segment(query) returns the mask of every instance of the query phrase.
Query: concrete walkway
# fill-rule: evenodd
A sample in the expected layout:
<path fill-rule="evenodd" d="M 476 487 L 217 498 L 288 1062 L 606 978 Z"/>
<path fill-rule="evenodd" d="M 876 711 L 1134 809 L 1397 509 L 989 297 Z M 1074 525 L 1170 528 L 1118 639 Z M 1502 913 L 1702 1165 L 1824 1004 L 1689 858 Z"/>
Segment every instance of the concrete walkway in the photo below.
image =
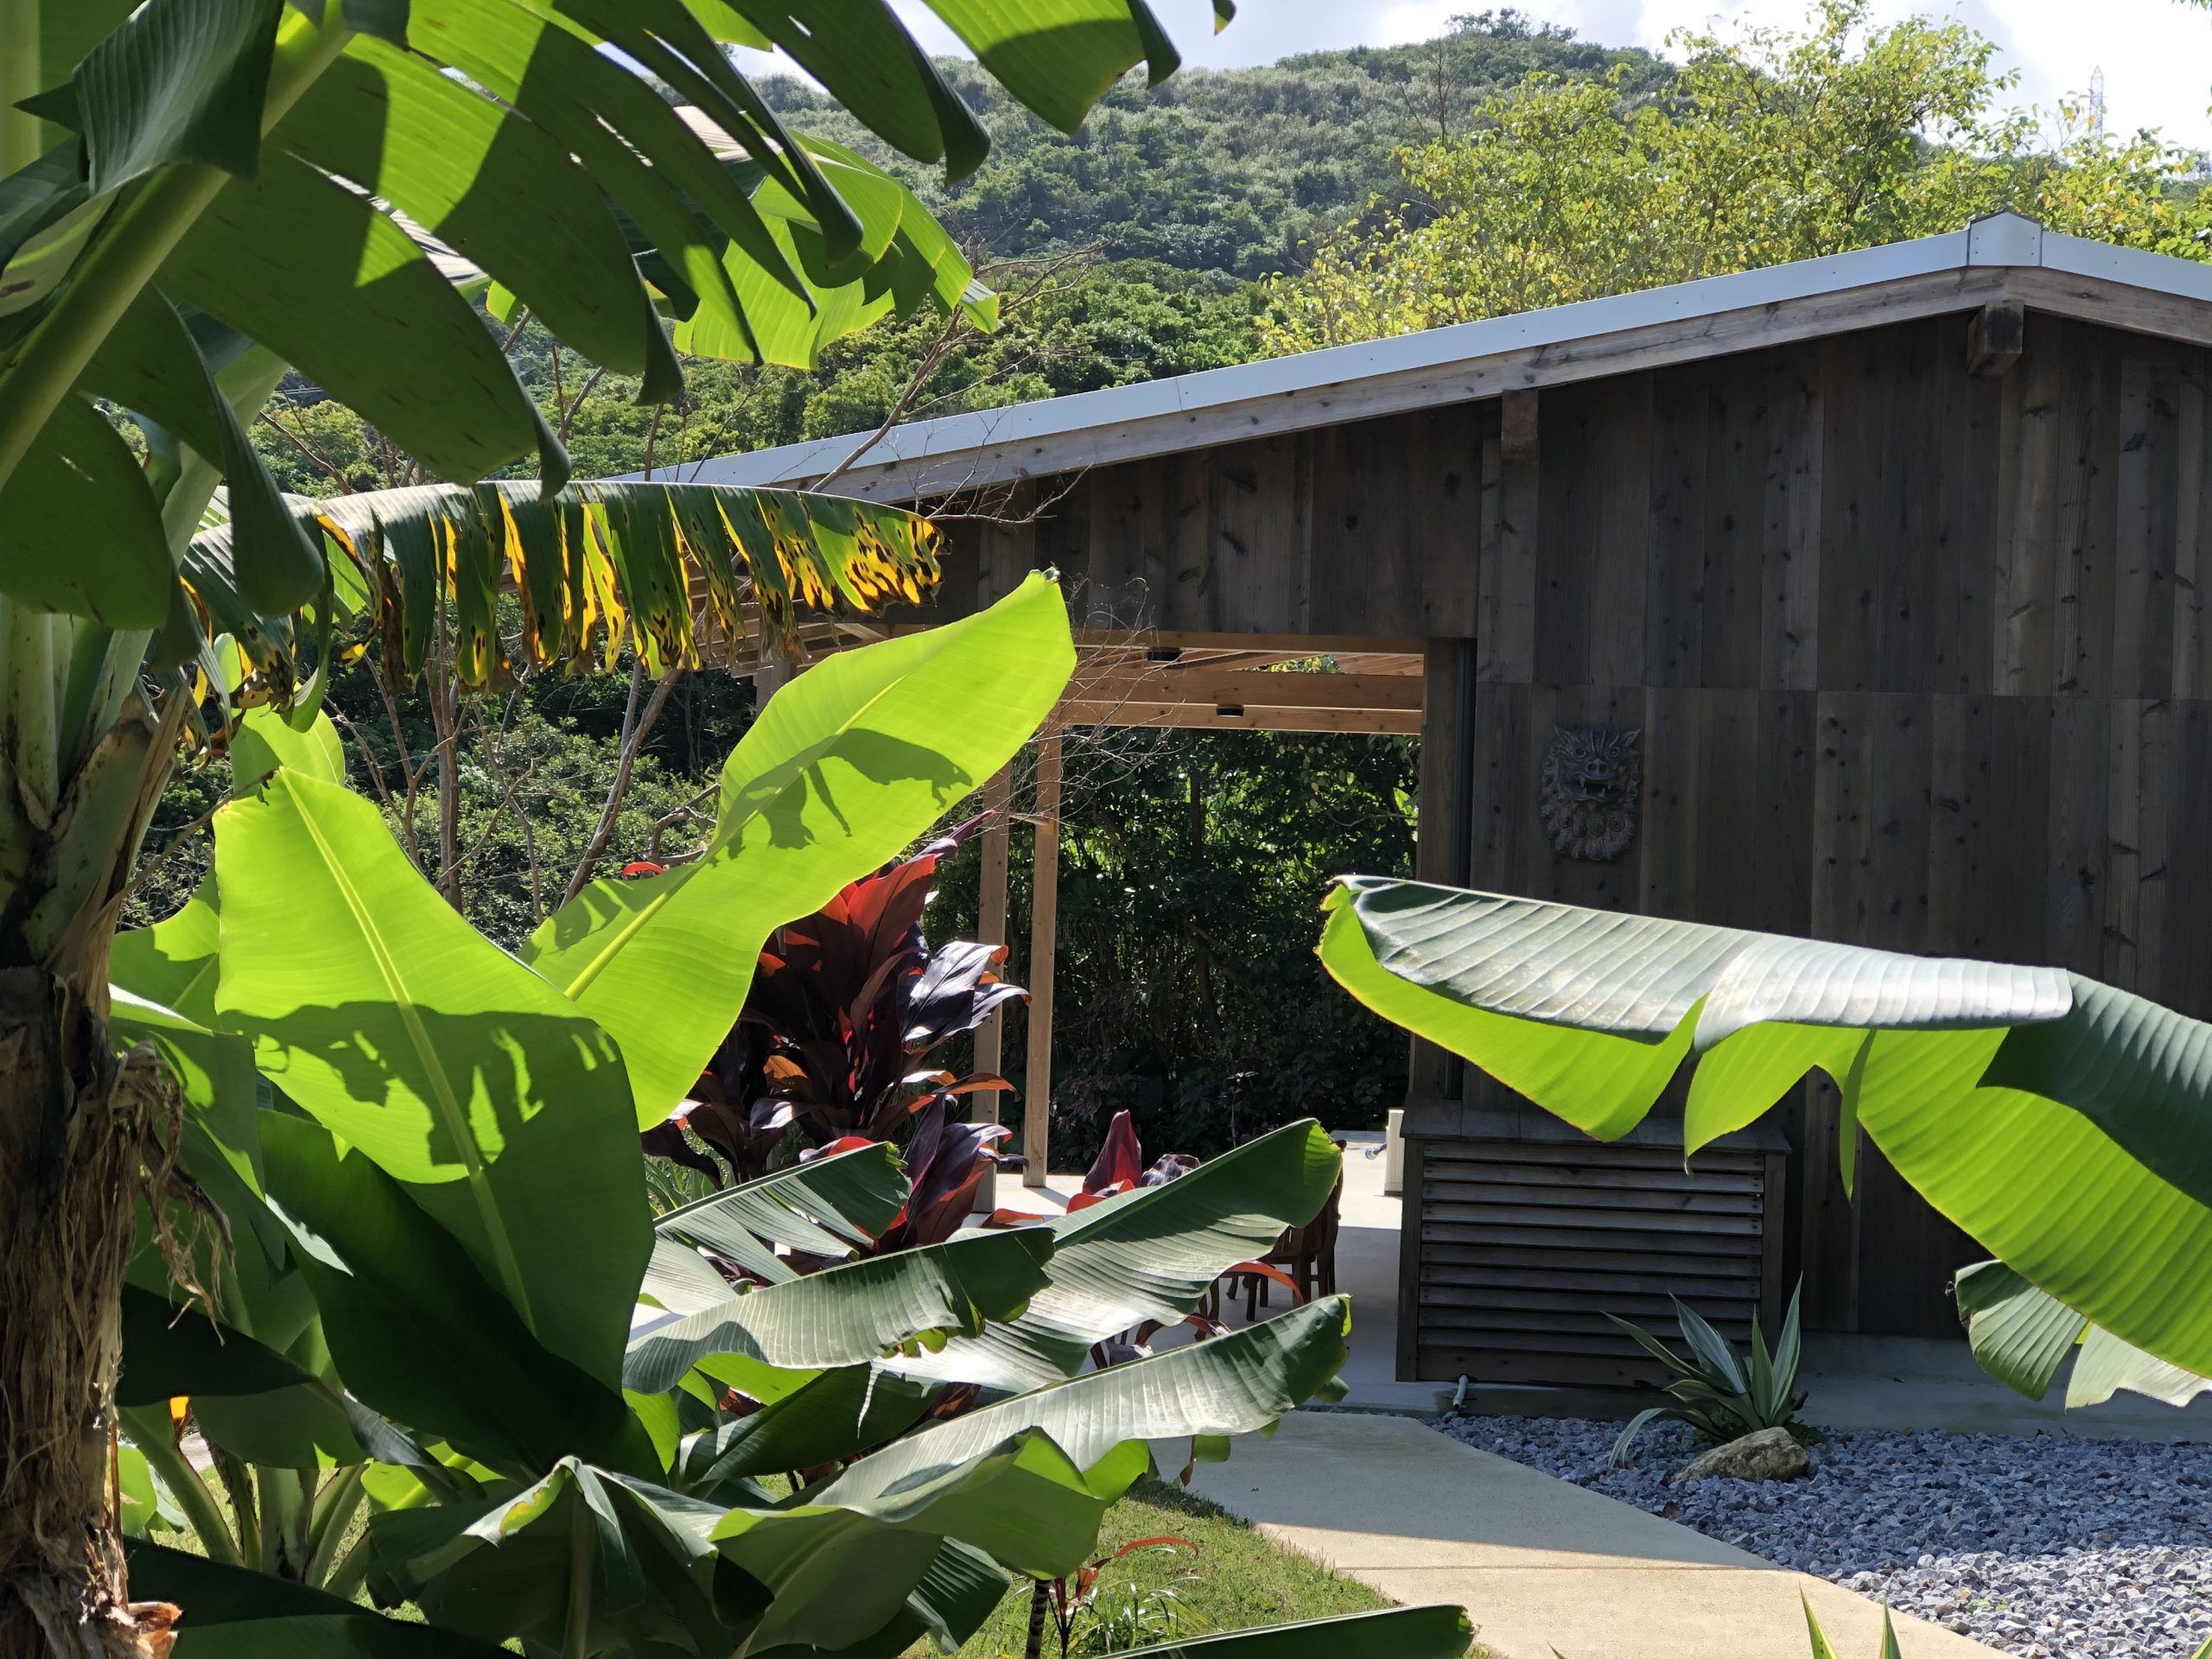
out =
<path fill-rule="evenodd" d="M 1403 1416 L 1300 1411 L 1287 1418 L 1273 1440 L 1240 1437 L 1227 1464 L 1199 1465 L 1192 1490 L 1255 1523 L 1266 1535 L 1404 1604 L 1452 1602 L 1465 1606 L 1493 1659 L 1798 1659 L 1810 1652 L 1799 1596 L 1807 1597 L 1842 1659 L 1876 1659 L 1882 1615 L 1877 1605 L 1823 1580 L 1790 1571 L 1611 1499 L 1453 1441 Z M 1994 1650 L 1950 1631 L 1899 1615 L 1895 1624 L 1903 1659 L 1986 1659 Z M 1154 1448 L 1162 1469 L 1180 1468 L 1188 1448 L 1173 1441 Z"/>

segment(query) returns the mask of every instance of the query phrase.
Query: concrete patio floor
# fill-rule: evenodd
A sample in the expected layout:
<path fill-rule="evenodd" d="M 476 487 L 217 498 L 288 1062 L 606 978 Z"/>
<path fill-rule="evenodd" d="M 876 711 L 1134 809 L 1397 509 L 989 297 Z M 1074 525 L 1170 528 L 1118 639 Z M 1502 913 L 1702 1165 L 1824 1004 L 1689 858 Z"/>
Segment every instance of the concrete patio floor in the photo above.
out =
<path fill-rule="evenodd" d="M 1836 1650 L 1852 1658 L 1878 1653 L 1882 1610 L 1866 1599 L 1516 1463 L 1463 1446 L 1406 1418 L 1377 1414 L 1294 1412 L 1271 1440 L 1240 1438 L 1226 1464 L 1198 1465 L 1192 1489 L 1253 1522 L 1268 1537 L 1405 1605 L 1450 1601 L 1465 1608 L 1491 1658 L 1496 1659 L 1792 1659 L 1809 1653 L 1802 1598 L 1809 1601 Z M 1897 1615 L 1895 1624 L 1903 1659 L 1986 1659 L 1993 1650 L 1948 1630 Z M 1161 1468 L 1179 1467 L 1185 1448 L 1172 1441 L 1154 1448 Z"/>

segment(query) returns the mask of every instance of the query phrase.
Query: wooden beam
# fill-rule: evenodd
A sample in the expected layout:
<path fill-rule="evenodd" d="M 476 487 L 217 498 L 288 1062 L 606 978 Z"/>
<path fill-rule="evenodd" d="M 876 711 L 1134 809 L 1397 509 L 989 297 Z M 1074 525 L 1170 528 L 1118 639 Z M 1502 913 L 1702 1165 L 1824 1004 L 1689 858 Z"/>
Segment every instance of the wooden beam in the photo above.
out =
<path fill-rule="evenodd" d="M 2018 299 L 1990 302 L 1975 313 L 1968 323 L 1967 349 L 1968 374 L 1983 378 L 2000 378 L 2016 364 L 2023 353 L 2024 336 L 2024 306 Z"/>
<path fill-rule="evenodd" d="M 1510 461 L 1535 461 L 1539 452 L 1540 393 L 1534 390 L 1507 390 L 1502 394 L 1500 404 L 1500 443 L 1502 458 Z"/>
<path fill-rule="evenodd" d="M 1274 672 L 1167 665 L 1132 672 L 1116 671 L 1087 678 L 1079 670 L 1071 690 L 1083 703 L 1103 705 L 1118 701 L 1193 705 L 1209 713 L 1217 708 L 1328 709 L 1417 712 L 1423 707 L 1423 681 L 1419 675 Z"/>
<path fill-rule="evenodd" d="M 1038 752 L 1030 958 L 1027 973 L 1030 999 L 1027 1035 L 1027 1065 L 1024 1082 L 1024 1185 L 1044 1187 L 1047 1173 L 1050 1109 L 1062 742 L 1058 726 L 1052 726 L 1041 736 Z"/>
<path fill-rule="evenodd" d="M 1308 633 L 1255 633 L 1194 631 L 1126 631 L 1076 628 L 1072 636 L 1079 647 L 1099 646 L 1135 651 L 1177 648 L 1239 651 L 1264 651 L 1305 656 L 1382 653 L 1417 654 L 1425 650 L 1427 640 L 1414 637 L 1334 635 L 1321 632 Z M 919 631 L 903 626 L 894 632 Z"/>
<path fill-rule="evenodd" d="M 1143 702 L 1119 700 L 1102 702 L 1077 702 L 1062 703 L 1055 717 L 1065 725 L 1196 729 L 1346 733 L 1416 735 L 1422 731 L 1421 710 L 1306 709 L 1246 704 L 1232 714 L 1204 705 L 1160 702 Z"/>
<path fill-rule="evenodd" d="M 982 834 L 979 900 L 978 939 L 999 946 L 1007 944 L 1007 885 L 1010 845 L 1009 812 L 1012 782 L 1010 769 L 1002 769 L 985 785 L 984 806 L 993 814 Z M 973 1071 L 986 1076 L 1003 1074 L 1004 1010 L 995 1008 L 975 1033 Z M 987 1091 L 969 1096 L 974 1122 L 995 1123 L 1000 1121 L 999 1094 Z M 977 1187 L 975 1209 L 986 1214 L 995 1207 L 995 1172 L 987 1170 Z"/>

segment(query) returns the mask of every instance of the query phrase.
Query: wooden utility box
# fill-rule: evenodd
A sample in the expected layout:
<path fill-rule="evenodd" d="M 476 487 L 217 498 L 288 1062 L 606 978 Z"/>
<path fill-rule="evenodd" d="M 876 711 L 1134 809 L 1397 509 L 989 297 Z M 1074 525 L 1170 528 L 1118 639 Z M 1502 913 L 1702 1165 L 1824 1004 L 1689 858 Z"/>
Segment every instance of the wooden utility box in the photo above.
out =
<path fill-rule="evenodd" d="M 1648 1121 L 1618 1141 L 1600 1143 L 1535 1109 L 1468 1108 L 1453 1102 L 1408 1117 L 1453 1120 L 1452 1138 L 1408 1138 L 1401 1323 L 1401 1373 L 1426 1378 L 1580 1386 L 1615 1386 L 1662 1381 L 1662 1370 L 1604 1317 L 1609 1312 L 1643 1325 L 1679 1347 L 1671 1298 L 1678 1296 L 1739 1345 L 1747 1345 L 1755 1309 L 1771 1342 L 1782 1312 L 1783 1193 L 1789 1145 L 1780 1131 L 1761 1124 L 1704 1148 L 1685 1171 L 1680 1121 Z"/>

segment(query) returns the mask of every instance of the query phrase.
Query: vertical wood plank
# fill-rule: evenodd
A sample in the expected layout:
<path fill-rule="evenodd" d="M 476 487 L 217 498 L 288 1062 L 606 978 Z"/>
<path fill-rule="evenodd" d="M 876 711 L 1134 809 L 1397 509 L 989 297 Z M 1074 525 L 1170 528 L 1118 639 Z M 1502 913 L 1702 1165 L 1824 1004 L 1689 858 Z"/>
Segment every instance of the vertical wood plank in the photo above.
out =
<path fill-rule="evenodd" d="M 1656 686 L 1694 686 L 1701 683 L 1702 628 L 1700 595 L 1704 576 L 1703 518 L 1707 465 L 1709 386 L 1706 365 L 1692 364 L 1659 371 L 1654 375 L 1652 394 L 1652 444 L 1646 617 L 1646 683 Z"/>
<path fill-rule="evenodd" d="M 1308 553 L 1306 532 L 1307 505 L 1302 489 L 1308 476 L 1301 434 L 1226 445 L 1213 453 L 1211 500 L 1212 584 L 1217 591 L 1217 610 L 1221 627 L 1235 632 L 1284 632 L 1306 626 L 1305 600 Z M 1370 632 L 1363 607 L 1332 620 L 1331 627 L 1349 633 Z"/>
<path fill-rule="evenodd" d="M 1481 531 L 1482 426 L 1473 404 L 1421 412 L 1410 418 L 1408 507 L 1406 546 L 1400 572 L 1399 612 L 1407 620 L 1406 633 L 1427 639 L 1472 639 L 1478 627 L 1478 567 Z M 1326 615 L 1316 599 L 1313 613 L 1318 620 Z"/>
<path fill-rule="evenodd" d="M 2212 461 L 2212 435 L 2206 422 L 2207 353 L 2194 350 L 2185 355 L 2177 387 L 2174 611 L 2170 684 L 2154 689 L 2154 694 L 2185 697 L 2212 696 L 2212 639 L 2208 639 L 2206 604 L 2212 596 L 2212 504 L 2206 500 L 2206 473 Z"/>
<path fill-rule="evenodd" d="M 2114 593 L 2113 539 L 2117 525 L 2117 356 L 2105 331 L 2078 326 L 2068 334 L 2066 377 L 2060 392 L 2055 525 L 2052 690 L 2106 695 L 2110 684 Z"/>
<path fill-rule="evenodd" d="M 1942 486 L 1956 441 L 1953 416 L 1944 408 L 1943 381 L 1960 378 L 1948 322 L 1932 318 L 1887 332 L 1879 351 L 1870 354 L 1869 365 L 1875 378 L 1866 389 L 1880 398 L 1861 410 L 1872 426 L 1867 435 L 1871 472 L 1863 479 L 1862 525 L 1870 537 L 1862 555 L 1872 563 L 1876 589 L 1872 689 L 1887 692 L 1931 690 L 1945 645 L 1939 628 L 1955 624 L 1955 587 L 1942 539 Z"/>
<path fill-rule="evenodd" d="M 1594 413 L 1607 383 L 1588 382 L 1546 390 L 1541 396 L 1541 442 L 1536 461 L 1539 495 L 1533 677 L 1539 683 L 1560 685 L 1591 684 L 1592 605 L 1597 518 Z"/>
<path fill-rule="evenodd" d="M 1877 684 L 1877 643 L 1880 623 L 1882 532 L 1878 497 L 1889 420 L 1890 383 L 1882 373 L 1879 339 L 1853 334 L 1821 341 L 1823 385 L 1819 682 L 1823 690 L 1868 690 Z"/>
<path fill-rule="evenodd" d="M 2212 931 L 2212 702 L 2193 700 L 2171 705 L 2167 746 L 2166 846 L 2162 881 L 2161 948 L 2157 959 L 2155 998 L 2196 1019 L 2212 1018 L 2212 951 L 2205 948 Z"/>
<path fill-rule="evenodd" d="M 1753 688 L 1759 684 L 1764 649 L 1762 635 L 1768 447 L 1768 366 L 1758 354 L 1747 354 L 1713 363 L 1707 412 L 1708 429 L 1703 519 L 1703 571 L 1699 588 L 1700 684 L 1713 688 Z"/>
<path fill-rule="evenodd" d="M 1821 358 L 1816 346 L 1796 346 L 1776 351 L 1766 357 L 1768 372 L 1764 535 L 1761 564 L 1764 623 L 1761 685 L 1772 690 L 1813 690 L 1818 687 L 1822 423 Z"/>
<path fill-rule="evenodd" d="M 1642 373 L 1606 381 L 1592 435 L 1594 547 L 1590 603 L 1589 676 L 1596 683 L 1626 686 L 1645 683 L 1646 569 L 1649 521 L 1652 442 L 1652 378 Z"/>
<path fill-rule="evenodd" d="M 1053 982 L 1057 937 L 1057 899 L 1062 748 L 1059 729 L 1048 728 L 1038 741 L 1031 942 L 1027 988 L 1030 993 L 1027 1039 L 1027 1063 L 1024 1080 L 1024 1185 L 1043 1187 L 1048 1173 L 1053 1011 Z"/>
<path fill-rule="evenodd" d="M 1942 470 L 1936 485 L 1938 516 L 1933 536 L 1932 603 L 1927 689 L 1940 695 L 1986 691 L 1989 684 L 1994 628 L 1991 614 L 1992 565 L 1996 536 L 1999 445 L 2001 441 L 2003 386 L 1995 379 L 1968 375 L 1947 359 L 1936 364 L 1939 410 L 1936 439 L 1941 448 Z"/>
<path fill-rule="evenodd" d="M 1747 687 L 1709 690 L 1696 694 L 1695 770 L 1694 782 L 1697 806 L 1691 856 L 1694 860 L 1694 904 L 1684 914 L 1700 921 L 1737 927 L 1774 929 L 1779 925 L 1762 912 L 1763 883 L 1757 878 L 1761 849 L 1747 836 L 1773 805 L 1761 798 L 1760 692 Z"/>
<path fill-rule="evenodd" d="M 1927 858 L 1929 900 L 1925 948 L 1932 954 L 1956 956 L 1970 953 L 1966 936 L 1967 864 L 1978 838 L 1967 823 L 1972 788 L 1965 709 L 1969 700 L 1960 695 L 1939 695 L 1929 700 L 1929 804 Z"/>
<path fill-rule="evenodd" d="M 2044 879 L 2045 959 L 2082 974 L 2096 975 L 2104 962 L 2106 901 L 2103 885 L 2108 832 L 2109 707 L 2103 699 L 2077 696 L 2055 699 L 2050 711 L 2050 780 Z"/>
<path fill-rule="evenodd" d="M 1797 936 L 1809 933 L 1815 784 L 1815 695 L 1808 690 L 1763 691 L 1758 699 L 1756 811 L 1751 820 L 1750 846 L 1754 862 L 1758 926 Z"/>
<path fill-rule="evenodd" d="M 2133 989 L 2138 984 L 2142 880 L 2143 728 L 2145 703 L 2139 699 L 2113 702 L 2109 707 L 2104 774 L 2104 829 L 2100 879 L 2102 896 L 2100 953 L 2095 976 L 2122 988 Z"/>
<path fill-rule="evenodd" d="M 2014 370 L 1998 383 L 2004 391 L 1999 454 L 1998 532 L 1993 539 L 1991 598 L 1993 630 L 1992 690 L 2001 695 L 2046 694 L 2053 686 L 2061 398 L 2067 366 L 2066 346 L 2073 324 L 2063 319 L 2036 317 L 2031 346 Z"/>
<path fill-rule="evenodd" d="M 1478 632 L 1478 671 L 1484 681 L 1525 683 L 1534 677 L 1538 463 L 1503 461 L 1495 435 L 1485 438 L 1483 449 L 1484 509 L 1479 581 L 1482 604 L 1481 624 Z"/>
<path fill-rule="evenodd" d="M 2172 798 L 2171 743 L 2177 702 L 2145 701 L 2134 722 L 2138 747 L 2138 798 L 2134 823 L 2135 880 L 2133 938 L 2136 949 L 2136 968 L 2131 988 L 2158 1001 L 2171 1002 L 2164 974 L 2169 950 L 2168 901 L 2171 859 L 2176 844 L 2171 810 Z M 2200 952 L 2201 937 L 2187 939 L 2180 948 Z"/>
<path fill-rule="evenodd" d="M 2193 518 L 2201 477 L 2193 457 L 2185 459 L 2184 444 L 2193 436 L 2183 415 L 2187 389 L 2181 370 L 2183 358 L 2196 355 L 2161 344 L 2157 350 L 2129 353 L 2121 368 L 2117 470 L 2118 527 L 2114 554 L 2114 607 L 2110 690 L 2114 697 L 2149 697 L 2171 694 L 2176 635 L 2176 576 L 2185 512 Z"/>

